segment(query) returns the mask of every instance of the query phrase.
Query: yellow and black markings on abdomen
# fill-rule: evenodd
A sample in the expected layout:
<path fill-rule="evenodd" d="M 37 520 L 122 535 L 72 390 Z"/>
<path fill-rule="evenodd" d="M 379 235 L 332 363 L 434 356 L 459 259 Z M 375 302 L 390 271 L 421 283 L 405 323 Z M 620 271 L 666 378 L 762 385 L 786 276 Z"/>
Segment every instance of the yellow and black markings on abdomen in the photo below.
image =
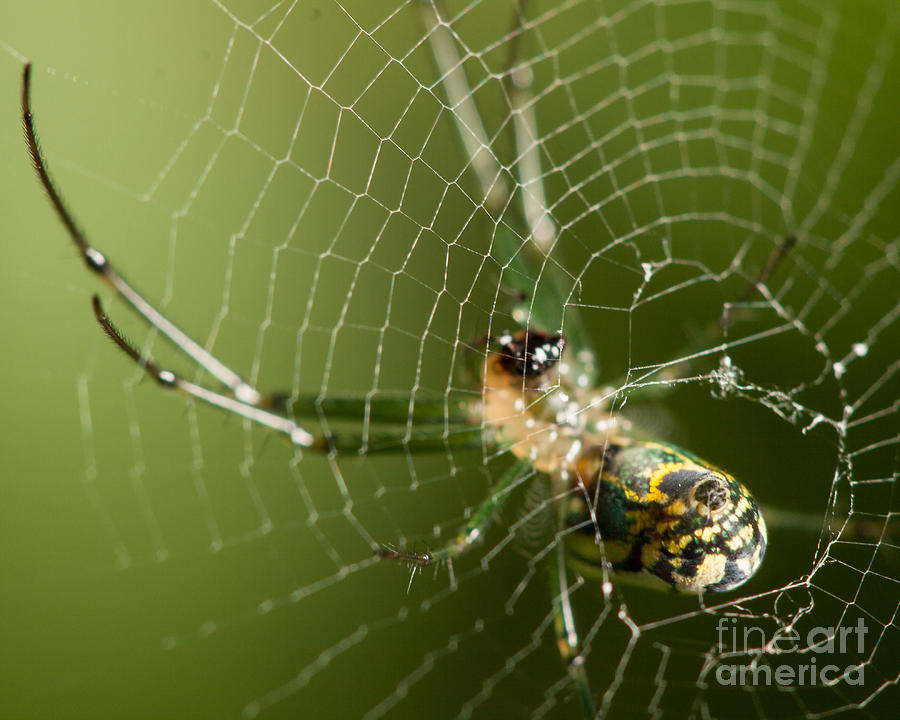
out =
<path fill-rule="evenodd" d="M 567 537 L 568 556 L 586 573 L 600 569 L 605 561 L 617 572 L 639 573 L 664 583 L 676 590 L 692 592 L 732 590 L 748 580 L 761 564 L 767 541 L 766 527 L 758 505 L 743 484 L 678 447 L 624 438 L 607 444 L 584 447 L 574 466 L 585 491 L 573 494 L 568 511 L 568 526 L 574 530 Z"/>

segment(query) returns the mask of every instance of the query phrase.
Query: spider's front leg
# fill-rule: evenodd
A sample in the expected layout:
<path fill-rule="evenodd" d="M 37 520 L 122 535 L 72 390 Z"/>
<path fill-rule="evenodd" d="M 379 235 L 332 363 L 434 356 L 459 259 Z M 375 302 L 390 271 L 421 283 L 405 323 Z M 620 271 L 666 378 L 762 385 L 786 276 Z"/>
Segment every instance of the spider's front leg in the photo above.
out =
<path fill-rule="evenodd" d="M 22 76 L 21 110 L 25 139 L 37 177 L 71 240 L 88 267 L 151 326 L 165 336 L 185 355 L 216 380 L 224 389 L 217 391 L 189 381 L 173 371 L 160 366 L 148 355 L 143 355 L 118 330 L 106 314 L 97 295 L 93 299 L 94 315 L 108 337 L 160 386 L 189 396 L 282 434 L 294 445 L 316 451 L 354 450 L 360 452 L 432 451 L 480 444 L 480 434 L 472 426 L 463 401 L 453 402 L 445 398 L 412 401 L 408 398 L 328 397 L 262 393 L 177 326 L 158 310 L 121 275 L 106 255 L 90 243 L 53 181 L 38 139 L 31 102 L 31 64 L 25 64 Z M 328 432 L 315 434 L 297 422 L 295 418 L 322 419 L 327 418 L 363 420 L 363 433 L 339 434 Z M 390 427 L 388 431 L 368 432 L 381 423 Z M 413 420 L 417 429 L 412 431 Z"/>
<path fill-rule="evenodd" d="M 150 355 L 142 355 L 120 332 L 105 313 L 98 296 L 94 294 L 92 302 L 95 317 L 108 337 L 129 357 L 163 388 L 171 389 L 193 397 L 208 404 L 238 415 L 282 433 L 288 437 L 293 444 L 304 447 L 313 447 L 316 443 L 315 437 L 291 419 L 272 412 L 261 405 L 262 395 L 256 403 L 245 402 L 238 398 L 213 391 L 184 379 L 173 371 L 161 368 Z"/>
<path fill-rule="evenodd" d="M 326 398 L 304 395 L 294 398 L 284 393 L 260 394 L 253 404 L 232 395 L 215 391 L 187 380 L 171 370 L 163 368 L 149 355 L 143 354 L 129 342 L 108 317 L 98 297 L 94 295 L 92 300 L 95 317 L 108 337 L 161 387 L 181 393 L 281 433 L 294 445 L 316 452 L 354 452 L 361 454 L 401 452 L 431 452 L 481 446 L 481 433 L 465 413 L 465 403 L 461 401 L 452 406 L 442 399 L 422 400 L 411 406 L 408 398 L 372 398 L 339 396 Z M 297 417 L 312 420 L 324 418 L 339 420 L 365 420 L 364 432 L 338 433 L 329 431 L 316 434 L 297 423 Z M 411 429 L 411 418 L 415 418 L 416 430 Z"/>
<path fill-rule="evenodd" d="M 105 254 L 92 245 L 64 201 L 61 193 L 53 181 L 37 135 L 31 101 L 31 64 L 25 64 L 22 75 L 21 110 L 25 139 L 35 172 L 58 217 L 89 270 L 100 278 L 152 326 L 164 335 L 187 356 L 217 380 L 228 392 L 219 393 L 186 380 L 175 373 L 157 366 L 152 358 L 143 356 L 128 342 L 107 317 L 96 294 L 93 299 L 94 314 L 104 331 L 118 347 L 163 387 L 175 390 L 285 434 L 294 445 L 311 448 L 316 442 L 315 437 L 287 416 L 282 416 L 265 406 L 268 399 L 178 327 L 148 301 L 121 275 Z"/>

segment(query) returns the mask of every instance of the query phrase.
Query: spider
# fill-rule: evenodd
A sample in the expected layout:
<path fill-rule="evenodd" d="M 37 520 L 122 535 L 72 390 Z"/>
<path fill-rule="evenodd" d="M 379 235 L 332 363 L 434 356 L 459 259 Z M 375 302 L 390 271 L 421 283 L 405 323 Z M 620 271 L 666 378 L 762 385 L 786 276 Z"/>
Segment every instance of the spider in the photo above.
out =
<path fill-rule="evenodd" d="M 682 448 L 645 438 L 610 406 L 611 391 L 594 386 L 585 368 L 591 364 L 576 323 L 567 336 L 525 324 L 484 340 L 479 399 L 452 405 L 423 403 L 417 407 L 416 426 L 443 429 L 448 421 L 465 429 L 449 437 L 433 430 L 387 434 L 369 439 L 369 447 L 417 452 L 469 444 L 507 450 L 513 461 L 455 537 L 434 551 L 408 552 L 385 544 L 374 552 L 380 559 L 409 563 L 413 574 L 424 567 L 445 564 L 452 570 L 453 561 L 480 541 L 515 484 L 531 473 L 551 488 L 554 531 L 557 539 L 548 555 L 558 648 L 588 718 L 597 715 L 568 589 L 568 570 L 603 579 L 607 593 L 609 573 L 640 578 L 667 590 L 697 593 L 730 591 L 748 580 L 761 565 L 767 542 L 766 526 L 758 505 L 746 487 L 733 477 Z M 315 415 L 320 404 L 312 397 L 261 393 L 187 335 L 148 302 L 85 237 L 52 180 L 36 134 L 30 99 L 30 64 L 24 67 L 21 103 L 25 138 L 38 179 L 89 270 L 225 388 L 220 392 L 189 381 L 157 363 L 126 340 L 106 314 L 97 295 L 92 296 L 94 316 L 108 337 L 159 385 L 217 407 L 283 434 L 295 446 L 324 453 L 359 446 L 359 438 L 311 433 L 295 419 Z M 375 398 L 366 404 L 371 428 L 407 422 L 408 405 Z M 365 408 L 358 398 L 326 398 L 324 409 L 333 416 L 358 418 Z M 527 251 L 518 261 L 530 263 Z"/>

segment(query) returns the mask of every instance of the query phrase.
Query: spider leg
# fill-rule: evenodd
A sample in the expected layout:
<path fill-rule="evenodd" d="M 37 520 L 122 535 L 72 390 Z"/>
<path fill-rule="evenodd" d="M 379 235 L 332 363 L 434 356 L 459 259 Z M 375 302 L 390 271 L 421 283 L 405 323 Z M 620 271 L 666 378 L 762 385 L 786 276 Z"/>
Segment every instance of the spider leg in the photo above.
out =
<path fill-rule="evenodd" d="M 440 426 L 450 428 L 472 424 L 472 406 L 474 394 L 422 396 L 418 392 L 412 402 L 409 395 L 404 393 L 393 396 L 386 392 L 380 392 L 377 397 L 369 395 L 329 395 L 325 397 L 309 394 L 292 397 L 288 394 L 271 396 L 270 406 L 290 413 L 295 417 L 324 418 L 345 420 L 364 420 L 370 425 L 391 425 L 411 423 L 419 427 Z"/>
<path fill-rule="evenodd" d="M 508 192 L 504 172 L 494 154 L 489 151 L 490 141 L 465 74 L 463 64 L 457 51 L 456 41 L 445 19 L 447 13 L 441 0 L 423 0 L 419 5 L 419 18 L 426 31 L 430 48 L 457 127 L 462 144 L 487 206 L 492 209 L 502 208 L 506 201 Z"/>
<path fill-rule="evenodd" d="M 446 426 L 446 417 L 442 417 L 437 425 L 438 412 L 444 406 L 425 403 L 422 414 L 436 426 L 429 429 L 412 431 L 400 426 L 390 430 L 376 432 L 341 434 L 328 433 L 316 436 L 298 425 L 292 417 L 272 411 L 261 405 L 253 405 L 186 380 L 174 372 L 159 366 L 151 356 L 141 354 L 124 336 L 106 315 L 98 296 L 94 295 L 92 300 L 95 317 L 106 335 L 130 358 L 163 388 L 170 389 L 192 397 L 209 405 L 220 408 L 286 435 L 292 443 L 322 452 L 353 450 L 362 454 L 400 452 L 436 452 L 465 447 L 481 447 L 483 442 L 481 429 L 477 426 L 460 422 L 459 426 Z M 315 412 L 326 412 L 333 406 L 338 416 L 360 418 L 367 405 L 356 398 L 338 398 L 318 403 L 314 397 L 302 396 L 292 406 L 311 415 Z M 397 401 L 387 401 L 382 409 L 377 402 L 370 405 L 378 422 L 384 422 L 384 418 L 379 416 L 379 408 L 384 416 L 405 420 L 409 413 L 409 401 L 403 404 L 407 415 L 402 415 Z"/>
<path fill-rule="evenodd" d="M 264 395 L 191 338 L 156 309 L 120 275 L 103 253 L 90 244 L 53 182 L 36 133 L 30 98 L 31 82 L 31 64 L 26 64 L 23 70 L 21 106 L 24 134 L 35 171 L 58 216 L 89 269 L 96 274 L 151 325 L 158 330 L 185 354 L 228 389 L 228 394 L 217 392 L 191 382 L 171 371 L 160 367 L 149 357 L 143 357 L 120 333 L 106 315 L 97 296 L 93 300 L 94 314 L 103 329 L 116 345 L 159 384 L 235 414 L 284 434 L 296 445 L 325 451 L 351 446 L 358 449 L 367 445 L 367 437 L 342 436 L 337 442 L 332 435 L 317 437 L 296 423 L 295 417 L 365 418 L 368 424 L 384 422 L 407 423 L 414 419 L 416 426 L 443 425 L 445 432 L 412 433 L 401 429 L 368 439 L 380 449 L 399 451 L 434 450 L 475 444 L 470 433 L 456 432 L 456 427 L 470 426 L 466 403 L 443 398 L 412 402 L 408 399 L 295 397 L 285 394 Z"/>
<path fill-rule="evenodd" d="M 346 433 L 328 433 L 317 439 L 312 448 L 325 451 L 352 452 L 363 455 L 399 453 L 431 453 L 470 448 L 481 448 L 484 441 L 481 429 L 475 425 L 448 430 L 438 429 L 431 431 L 408 431 L 404 428 L 383 431 L 345 434 Z"/>
<path fill-rule="evenodd" d="M 527 460 L 519 458 L 509 467 L 491 488 L 489 494 L 476 509 L 470 518 L 461 528 L 457 535 L 437 550 L 424 553 L 411 553 L 398 551 L 386 545 L 376 550 L 376 555 L 381 558 L 415 563 L 417 568 L 440 563 L 447 563 L 452 576 L 452 561 L 482 541 L 487 529 L 514 489 L 535 472 Z"/>
<path fill-rule="evenodd" d="M 21 102 L 24 133 L 34 167 L 43 187 L 59 217 L 90 270 L 98 275 L 137 312 L 171 341 L 183 352 L 227 387 L 240 402 L 251 405 L 259 404 L 263 396 L 237 374 L 191 338 L 156 309 L 118 273 L 103 253 L 91 245 L 66 206 L 52 180 L 36 134 L 30 100 L 30 74 L 31 66 L 29 62 L 23 70 L 22 98 Z"/>
<path fill-rule="evenodd" d="M 597 711 L 586 670 L 584 657 L 573 611 L 566 569 L 566 549 L 564 535 L 567 527 L 566 520 L 566 502 L 560 499 L 557 503 L 555 546 L 550 553 L 549 562 L 550 579 L 554 600 L 554 627 L 558 649 L 576 691 L 581 701 L 586 717 L 592 719 L 597 717 Z M 565 492 L 565 484 L 562 478 L 554 478 L 554 491 Z"/>
<path fill-rule="evenodd" d="M 527 460 L 517 459 L 491 488 L 489 493 L 454 539 L 431 555 L 436 562 L 452 560 L 482 540 L 486 530 L 508 498 L 512 490 L 533 473 L 532 467 Z"/>
<path fill-rule="evenodd" d="M 560 262 L 556 250 L 559 234 L 545 190 L 541 160 L 543 147 L 538 129 L 530 68 L 517 68 L 522 34 L 510 31 L 508 69 L 504 77 L 504 89 L 513 121 L 513 137 L 516 151 L 515 176 L 500 165 L 494 152 L 489 151 L 495 139 L 488 136 L 456 47 L 456 43 L 442 0 L 420 2 L 420 15 L 460 140 L 481 191 L 481 204 L 496 221 L 490 254 L 502 268 L 501 288 L 520 298 L 513 310 L 513 317 L 522 327 L 562 331 L 579 350 L 585 351 L 594 346 L 577 313 L 565 312 L 578 298 L 577 282 Z M 583 354 L 569 359 L 590 382 L 594 382 L 595 362 L 582 362 Z M 521 27 L 524 0 L 514 3 L 513 28 Z"/>
<path fill-rule="evenodd" d="M 104 311 L 98 296 L 94 294 L 92 302 L 95 317 L 108 337 L 129 357 L 162 387 L 174 390 L 195 398 L 207 404 L 224 409 L 286 435 L 292 443 L 306 447 L 311 447 L 316 443 L 313 435 L 296 424 L 292 419 L 276 414 L 256 405 L 245 402 L 236 397 L 221 394 L 186 380 L 170 370 L 161 368 L 150 356 L 142 355 L 121 333 L 113 324 Z"/>
<path fill-rule="evenodd" d="M 30 100 L 31 78 L 31 63 L 23 68 L 21 107 L 24 132 L 34 168 L 46 194 L 76 247 L 90 270 L 96 274 L 152 326 L 158 330 L 185 354 L 225 386 L 231 395 L 218 393 L 190 382 L 170 371 L 159 368 L 151 358 L 143 358 L 122 336 L 107 318 L 97 297 L 93 299 L 94 313 L 107 335 L 128 355 L 161 385 L 192 396 L 206 403 L 234 413 L 284 434 L 296 445 L 311 447 L 315 441 L 315 437 L 291 419 L 270 411 L 266 406 L 270 400 L 220 361 L 205 348 L 197 343 L 155 308 L 118 273 L 103 253 L 91 245 L 63 200 L 52 180 L 36 134 Z"/>

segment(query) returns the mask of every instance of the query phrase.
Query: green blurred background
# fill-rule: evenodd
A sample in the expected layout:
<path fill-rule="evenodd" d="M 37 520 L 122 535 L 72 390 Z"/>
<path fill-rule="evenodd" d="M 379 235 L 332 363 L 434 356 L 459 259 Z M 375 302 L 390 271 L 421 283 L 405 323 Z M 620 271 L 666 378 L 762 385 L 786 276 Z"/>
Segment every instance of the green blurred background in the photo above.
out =
<path fill-rule="evenodd" d="M 37 127 L 55 179 L 89 236 L 155 304 L 259 387 L 315 392 L 427 392 L 462 386 L 456 372 L 473 340 L 508 320 L 499 257 L 488 258 L 493 223 L 469 199 L 477 194 L 414 4 L 302 2 L 288 8 L 238 3 L 4 3 L 0 13 L 0 152 L 2 167 L 3 472 L 0 497 L 0 718 L 235 717 L 378 717 L 578 717 L 547 627 L 549 593 L 540 571 L 529 583 L 529 555 L 507 547 L 483 572 L 477 556 L 459 564 L 460 589 L 451 593 L 445 573 L 419 576 L 406 596 L 406 569 L 371 563 L 372 545 L 447 538 L 506 461 L 474 451 L 418 456 L 299 458 L 279 440 L 154 389 L 102 338 L 89 309 L 98 284 L 84 269 L 33 175 L 22 138 L 19 98 L 23 59 L 32 61 Z M 760 336 L 730 350 L 751 388 L 721 400 L 703 383 L 689 384 L 647 406 L 645 425 L 735 472 L 765 504 L 821 522 L 852 507 L 873 525 L 860 540 L 828 549 L 799 521 L 771 528 L 772 551 L 741 607 L 783 620 L 807 605 L 812 626 L 865 617 L 878 641 L 865 688 L 744 694 L 696 685 L 717 616 L 690 616 L 698 600 L 618 587 L 611 606 L 589 585 L 574 593 L 583 628 L 592 628 L 590 669 L 598 695 L 615 683 L 610 714 L 627 718 L 656 704 L 677 717 L 705 702 L 718 717 L 796 716 L 875 698 L 860 716 L 888 707 L 897 671 L 895 522 L 882 516 L 896 510 L 897 360 L 898 57 L 896 8 L 885 3 L 569 4 L 532 3 L 517 31 L 506 3 L 476 4 L 452 24 L 497 157 L 513 165 L 508 106 L 499 81 L 514 41 L 534 73 L 538 120 L 547 155 L 566 172 L 548 172 L 546 184 L 562 234 L 550 267 L 572 293 L 564 313 L 581 312 L 594 337 L 604 379 L 673 359 L 736 298 L 786 232 L 798 231 L 798 247 L 770 282 L 777 298 L 734 328 L 734 337 Z M 866 421 L 840 437 L 826 422 L 803 434 L 817 412 L 836 420 L 853 403 Z M 123 304 L 105 296 L 111 315 L 139 345 L 153 340 Z M 191 376 L 192 368 L 163 341 L 151 344 L 156 357 Z M 831 368 L 859 341 L 871 346 L 839 379 Z M 621 602 L 642 630 L 638 644 L 615 615 Z M 496 547 L 517 515 L 511 507 L 486 547 Z M 775 593 L 815 570 L 811 584 Z M 643 262 L 663 268 L 645 284 Z"/>

